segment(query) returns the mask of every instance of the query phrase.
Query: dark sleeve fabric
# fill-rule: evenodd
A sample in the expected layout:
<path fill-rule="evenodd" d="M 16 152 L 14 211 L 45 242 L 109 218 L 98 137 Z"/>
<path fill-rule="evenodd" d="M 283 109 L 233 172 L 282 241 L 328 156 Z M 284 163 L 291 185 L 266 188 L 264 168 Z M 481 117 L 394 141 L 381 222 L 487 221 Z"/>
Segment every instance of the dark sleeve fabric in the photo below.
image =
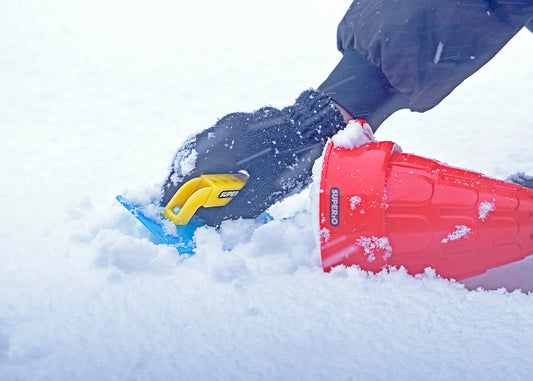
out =
<path fill-rule="evenodd" d="M 399 92 L 406 100 L 411 110 L 422 112 L 434 107 L 464 80 L 484 65 L 524 26 L 529 23 L 533 13 L 533 0 L 356 0 L 351 5 L 338 28 L 338 47 L 341 52 L 356 52 L 380 70 L 392 88 L 391 92 Z"/>

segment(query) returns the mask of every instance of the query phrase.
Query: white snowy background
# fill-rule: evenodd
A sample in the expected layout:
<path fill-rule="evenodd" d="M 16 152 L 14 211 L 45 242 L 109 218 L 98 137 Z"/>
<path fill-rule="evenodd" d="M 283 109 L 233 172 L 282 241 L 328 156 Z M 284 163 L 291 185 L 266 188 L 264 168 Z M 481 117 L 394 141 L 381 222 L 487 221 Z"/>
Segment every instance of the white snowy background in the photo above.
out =
<path fill-rule="evenodd" d="M 289 380 L 357 379 L 362 380 L 530 380 L 533 373 L 533 295 L 522 292 L 468 290 L 464 285 L 427 274 L 413 278 L 400 271 L 371 275 L 354 268 L 341 268 L 324 275 L 313 235 L 308 193 L 290 200 L 273 212 L 290 218 L 256 228 L 249 220 L 226 224 L 220 233 L 208 228 L 198 232 L 198 254 L 180 261 L 174 249 L 152 243 L 148 235 L 113 198 L 127 190 L 155 191 L 164 179 L 174 151 L 187 136 L 209 126 L 230 111 L 251 111 L 264 105 L 279 107 L 291 104 L 302 90 L 319 85 L 341 57 L 336 50 L 336 26 L 351 1 L 275 0 L 260 3 L 248 1 L 91 0 L 1 0 L 0 19 L 0 380 Z M 518 171 L 533 173 L 531 98 L 533 90 L 533 35 L 524 30 L 493 60 L 432 111 L 422 115 L 406 111 L 395 114 L 380 129 L 376 138 L 396 140 L 404 150 L 501 178 Z"/>

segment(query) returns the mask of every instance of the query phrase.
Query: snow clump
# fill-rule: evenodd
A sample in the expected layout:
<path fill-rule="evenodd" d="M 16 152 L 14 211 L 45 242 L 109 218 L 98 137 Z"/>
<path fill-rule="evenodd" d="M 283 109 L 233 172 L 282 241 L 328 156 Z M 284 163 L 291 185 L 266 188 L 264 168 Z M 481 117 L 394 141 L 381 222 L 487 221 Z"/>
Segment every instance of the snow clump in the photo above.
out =
<path fill-rule="evenodd" d="M 178 185 L 181 181 L 195 169 L 198 155 L 197 151 L 193 147 L 196 140 L 196 137 L 191 137 L 184 143 L 184 147 L 178 151 L 174 159 L 172 167 L 173 173 L 171 176 L 171 180 L 174 185 Z"/>
<path fill-rule="evenodd" d="M 355 210 L 356 206 L 359 205 L 362 201 L 361 197 L 357 196 L 354 196 L 349 199 L 350 203 L 350 207 L 352 211 Z"/>
<path fill-rule="evenodd" d="M 364 249 L 365 253 L 368 262 L 373 262 L 376 258 L 376 254 L 382 254 L 383 260 L 387 260 L 392 254 L 392 249 L 389 242 L 387 237 L 361 237 L 357 240 L 357 244 Z"/>
<path fill-rule="evenodd" d="M 488 213 L 495 210 L 495 206 L 494 204 L 487 201 L 484 201 L 479 205 L 478 209 L 479 213 L 479 219 L 483 221 L 485 221 L 487 217 Z"/>
<path fill-rule="evenodd" d="M 456 230 L 448 235 L 447 237 L 442 239 L 441 243 L 447 243 L 450 241 L 454 241 L 466 237 L 470 234 L 471 230 L 472 229 L 464 225 L 457 225 L 455 226 Z"/>
<path fill-rule="evenodd" d="M 320 230 L 320 242 L 326 243 L 329 241 L 330 237 L 330 230 L 325 227 Z"/>
<path fill-rule="evenodd" d="M 371 128 L 368 123 L 357 120 L 351 120 L 344 129 L 340 131 L 331 138 L 335 146 L 348 149 L 353 149 L 361 146 L 370 142 L 376 141 L 373 134 Z"/>

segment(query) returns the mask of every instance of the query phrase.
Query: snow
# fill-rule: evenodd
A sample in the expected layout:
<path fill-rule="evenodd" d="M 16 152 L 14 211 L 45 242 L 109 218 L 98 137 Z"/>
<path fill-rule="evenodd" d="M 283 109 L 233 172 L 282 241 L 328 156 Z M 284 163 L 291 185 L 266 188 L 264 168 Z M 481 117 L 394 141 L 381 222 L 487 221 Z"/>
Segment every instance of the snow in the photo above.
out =
<path fill-rule="evenodd" d="M 370 142 L 375 141 L 375 139 L 371 129 L 368 123 L 364 123 L 358 120 L 350 120 L 345 128 L 332 137 L 332 140 L 335 147 L 350 149 L 354 149 Z"/>
<path fill-rule="evenodd" d="M 352 211 L 356 209 L 356 208 L 362 201 L 361 197 L 357 196 L 352 196 L 349 200 L 350 204 L 350 208 Z"/>
<path fill-rule="evenodd" d="M 356 241 L 359 246 L 363 248 L 368 262 L 372 262 L 376 260 L 376 255 L 382 255 L 383 260 L 387 260 L 392 254 L 392 248 L 387 237 L 361 237 Z"/>
<path fill-rule="evenodd" d="M 483 221 L 485 221 L 489 213 L 490 212 L 495 210 L 495 204 L 487 201 L 482 201 L 484 202 L 481 202 L 478 208 L 479 215 L 479 219 Z"/>
<path fill-rule="evenodd" d="M 320 242 L 327 243 L 329 242 L 331 235 L 330 231 L 326 227 L 322 227 L 324 228 L 320 229 L 319 234 Z"/>
<path fill-rule="evenodd" d="M 447 237 L 443 238 L 441 242 L 443 243 L 447 243 L 451 241 L 455 241 L 460 239 L 464 239 L 468 237 L 471 232 L 471 228 L 465 225 L 456 225 L 454 231 L 447 235 Z"/>
<path fill-rule="evenodd" d="M 399 380 L 530 379 L 533 369 L 533 295 L 517 290 L 475 290 L 483 282 L 479 279 L 464 284 L 439 278 L 432 270 L 412 278 L 402 268 L 371 275 L 354 267 L 337 267 L 330 273 L 323 273 L 317 247 L 310 190 L 271 209 L 277 219 L 261 226 L 252 221 L 227 222 L 220 231 L 205 227 L 197 232 L 198 252 L 190 257 L 178 257 L 173 248 L 154 244 L 151 237 L 113 198 L 124 191 L 142 200 L 154 200 L 178 146 L 190 136 L 231 111 L 248 111 L 267 105 L 282 107 L 291 104 L 301 91 L 320 84 L 340 58 L 335 42 L 336 26 L 350 2 L 342 1 L 274 0 L 265 7 L 242 0 L 176 3 L 165 0 L 104 1 L 58 0 L 52 2 L 4 0 L 0 17 L 0 129 L 3 135 L 0 144 L 0 380 L 153 380 L 354 379 Z M 379 140 L 391 139 L 410 152 L 501 178 L 517 172 L 533 173 L 533 127 L 529 111 L 533 87 L 532 36 L 524 30 L 489 64 L 458 88 L 438 108 L 424 114 L 398 112 L 375 133 Z M 533 261 L 530 257 L 513 270 L 524 279 L 532 278 Z"/>
<path fill-rule="evenodd" d="M 195 139 L 193 138 L 186 143 L 185 142 L 186 149 L 179 150 L 176 155 L 173 166 L 176 169 L 171 177 L 172 184 L 176 185 L 183 181 L 183 179 L 193 171 L 195 167 L 198 156 L 197 151 L 191 148 L 188 144 L 192 144 Z"/>

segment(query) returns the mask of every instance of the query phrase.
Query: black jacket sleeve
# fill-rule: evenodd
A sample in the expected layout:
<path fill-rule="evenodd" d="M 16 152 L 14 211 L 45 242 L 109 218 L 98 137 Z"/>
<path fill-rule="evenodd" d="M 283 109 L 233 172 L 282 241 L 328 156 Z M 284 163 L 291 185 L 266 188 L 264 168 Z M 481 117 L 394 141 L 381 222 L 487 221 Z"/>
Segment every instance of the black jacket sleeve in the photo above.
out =
<path fill-rule="evenodd" d="M 356 0 L 351 5 L 338 27 L 338 50 L 350 56 L 359 55 L 382 73 L 378 87 L 383 91 L 384 78 L 392 89 L 385 91 L 401 94 L 407 104 L 398 103 L 394 108 L 407 107 L 414 111 L 423 112 L 435 106 L 463 81 L 486 63 L 524 26 L 529 23 L 533 15 L 533 0 Z M 324 86 L 324 90 L 338 82 L 342 79 L 338 77 Z M 358 113 L 355 103 L 349 112 Z M 350 104 L 349 100 L 342 99 L 338 103 Z M 342 76 L 346 77 L 350 74 L 345 69 Z M 349 98 L 349 93 L 341 96 Z"/>

